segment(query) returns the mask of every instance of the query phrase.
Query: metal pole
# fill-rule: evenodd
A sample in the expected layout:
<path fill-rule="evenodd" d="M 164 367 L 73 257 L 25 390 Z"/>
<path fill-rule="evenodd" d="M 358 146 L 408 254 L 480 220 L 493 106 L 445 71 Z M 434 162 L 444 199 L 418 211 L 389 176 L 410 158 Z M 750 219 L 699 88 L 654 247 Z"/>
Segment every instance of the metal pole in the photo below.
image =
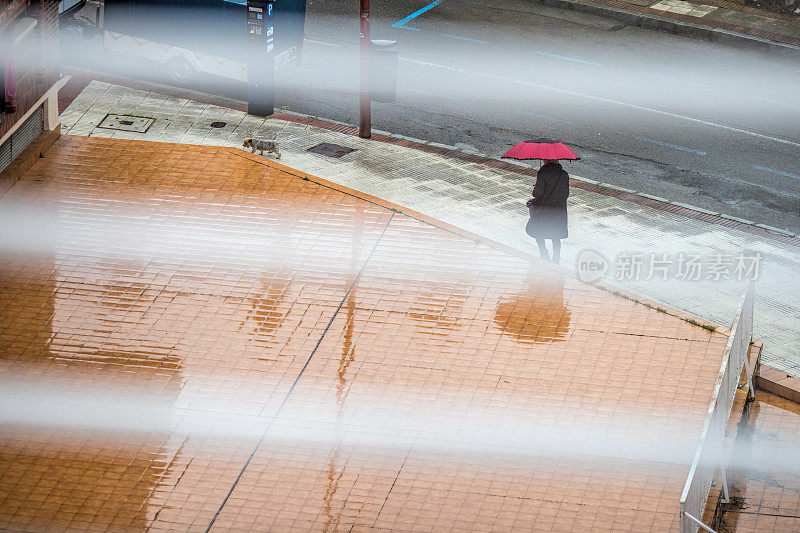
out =
<path fill-rule="evenodd" d="M 248 59 L 247 72 L 247 93 L 248 113 L 257 116 L 268 116 L 274 114 L 274 39 L 273 16 L 274 0 L 247 0 Z"/>
<path fill-rule="evenodd" d="M 720 448 L 719 466 L 723 488 L 723 494 L 722 503 L 730 503 L 730 497 L 729 490 L 727 482 L 726 473 L 723 463 L 723 459 L 722 454 L 723 452 Z"/>
<path fill-rule="evenodd" d="M 364 138 L 371 138 L 371 109 L 369 89 L 370 82 L 369 77 L 370 28 L 370 0 L 360 0 L 360 79 L 359 102 L 359 137 Z"/>

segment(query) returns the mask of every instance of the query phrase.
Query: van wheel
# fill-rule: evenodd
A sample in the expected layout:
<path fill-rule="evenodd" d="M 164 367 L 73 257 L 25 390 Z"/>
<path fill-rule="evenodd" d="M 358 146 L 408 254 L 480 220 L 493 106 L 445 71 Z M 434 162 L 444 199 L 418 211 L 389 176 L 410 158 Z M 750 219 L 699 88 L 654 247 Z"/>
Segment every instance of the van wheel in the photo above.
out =
<path fill-rule="evenodd" d="M 185 83 L 192 77 L 195 72 L 195 70 L 191 64 L 187 60 L 180 58 L 175 58 L 170 60 L 167 64 L 169 76 L 173 82 L 180 83 Z"/>

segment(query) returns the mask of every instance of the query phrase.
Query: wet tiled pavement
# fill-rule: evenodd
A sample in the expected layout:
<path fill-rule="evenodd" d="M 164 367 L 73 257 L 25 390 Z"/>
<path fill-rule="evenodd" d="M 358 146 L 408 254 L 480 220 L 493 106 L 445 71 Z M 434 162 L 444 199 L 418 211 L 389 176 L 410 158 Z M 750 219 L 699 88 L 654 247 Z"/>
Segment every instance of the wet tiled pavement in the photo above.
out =
<path fill-rule="evenodd" d="M 736 446 L 732 457 L 731 482 L 731 495 L 735 505 L 724 513 L 718 532 L 748 532 L 769 531 L 786 533 L 800 531 L 800 455 L 797 450 L 800 445 L 800 405 L 763 391 L 756 391 L 756 402 L 749 406 L 738 428 Z"/>
<path fill-rule="evenodd" d="M 727 337 L 580 282 L 559 268 L 490 246 L 399 212 L 394 208 L 236 149 L 65 136 L 1 198 L 4 227 L 18 238 L 3 249 L 0 276 L 0 402 L 0 528 L 30 531 L 54 529 L 301 530 L 531 530 L 664 531 L 677 526 L 678 501 L 713 389 Z"/>
<path fill-rule="evenodd" d="M 62 114 L 63 132 L 79 135 L 240 147 L 243 137 L 253 134 L 280 141 L 283 162 L 295 168 L 409 208 L 512 247 L 536 255 L 536 246 L 523 230 L 528 215 L 523 202 L 531 195 L 531 178 L 495 168 L 401 146 L 363 140 L 345 134 L 271 118 L 266 120 L 234 110 L 161 94 L 92 81 Z M 569 198 L 570 237 L 563 242 L 563 265 L 573 269 L 582 250 L 594 250 L 610 262 L 606 280 L 626 290 L 721 325 L 730 325 L 744 289 L 743 281 L 707 278 L 684 280 L 671 275 L 665 280 L 647 275 L 645 263 L 639 276 L 628 278 L 616 274 L 626 254 L 641 254 L 641 258 L 698 254 L 708 263 L 715 258 L 734 258 L 743 253 L 762 257 L 755 302 L 755 336 L 764 342 L 763 362 L 795 375 L 800 375 L 800 304 L 796 296 L 800 289 L 796 273 L 800 267 L 798 247 L 726 227 L 575 188 Z M 96 128 L 108 112 L 148 116 L 157 119 L 145 135 Z M 320 142 L 330 142 L 357 149 L 339 160 L 306 152 Z M 209 127 L 212 121 L 227 122 L 222 130 Z"/>

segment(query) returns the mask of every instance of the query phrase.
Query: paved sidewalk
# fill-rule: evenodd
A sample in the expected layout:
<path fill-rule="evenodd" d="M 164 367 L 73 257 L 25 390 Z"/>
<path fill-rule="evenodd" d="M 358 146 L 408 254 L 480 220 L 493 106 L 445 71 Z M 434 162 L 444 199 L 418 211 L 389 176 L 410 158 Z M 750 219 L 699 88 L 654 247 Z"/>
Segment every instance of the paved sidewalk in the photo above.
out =
<path fill-rule="evenodd" d="M 0 264 L 0 428 L 0 530 L 297 531 L 677 531 L 680 497 L 705 420 L 728 338 L 579 281 L 555 266 L 396 211 L 399 207 L 235 149 L 64 135 L 0 199 L 0 213 L 11 213 L 3 226 L 30 248 L 5 249 Z"/>
<path fill-rule="evenodd" d="M 800 52 L 800 15 L 782 14 L 723 0 L 541 0 L 545 4 L 568 7 L 572 9 L 606 15 L 638 26 L 662 30 L 704 38 L 715 41 L 728 42 L 758 48 Z"/>
<path fill-rule="evenodd" d="M 62 114 L 63 133 L 68 134 L 241 147 L 241 139 L 251 134 L 279 140 L 284 164 L 403 206 L 515 248 L 536 254 L 536 247 L 522 231 L 527 217 L 524 202 L 530 195 L 534 177 L 509 171 L 509 165 L 478 164 L 441 147 L 429 147 L 430 151 L 409 148 L 419 144 L 411 141 L 390 143 L 362 140 L 348 133 L 352 128 L 330 125 L 330 129 L 303 124 L 310 121 L 297 117 L 261 119 L 236 110 L 171 96 L 94 81 L 84 89 Z M 606 280 L 634 293 L 728 327 L 740 301 L 744 283 L 733 279 L 687 281 L 677 278 L 672 270 L 666 279 L 646 279 L 646 265 L 638 279 L 616 279 L 627 257 L 661 257 L 663 253 L 673 260 L 680 254 L 699 254 L 709 270 L 712 262 L 746 253 L 761 255 L 761 275 L 756 288 L 755 335 L 765 342 L 763 362 L 795 375 L 800 375 L 800 305 L 796 295 L 800 293 L 800 247 L 794 238 L 769 237 L 768 233 L 716 223 L 714 217 L 688 217 L 676 212 L 681 209 L 665 210 L 574 187 L 570 199 L 570 238 L 564 243 L 563 264 L 573 268 L 581 251 L 592 250 L 603 255 L 609 264 Z M 105 115 L 112 112 L 154 117 L 155 121 L 145 134 L 97 128 Z M 306 150 L 322 142 L 337 143 L 357 150 L 339 159 L 318 155 Z M 227 124 L 218 130 L 209 125 L 218 120 Z"/>
<path fill-rule="evenodd" d="M 754 401 L 738 421 L 738 427 L 731 432 L 736 435 L 731 460 L 731 476 L 729 480 L 732 504 L 727 505 L 721 519 L 712 525 L 718 533 L 749 532 L 779 532 L 794 533 L 800 530 L 800 471 L 797 463 L 791 466 L 785 463 L 787 456 L 795 455 L 800 443 L 800 403 L 793 402 L 758 389 Z M 712 489 L 712 496 L 722 488 L 718 486 Z M 707 516 L 707 523 L 712 523 L 711 518 Z"/>

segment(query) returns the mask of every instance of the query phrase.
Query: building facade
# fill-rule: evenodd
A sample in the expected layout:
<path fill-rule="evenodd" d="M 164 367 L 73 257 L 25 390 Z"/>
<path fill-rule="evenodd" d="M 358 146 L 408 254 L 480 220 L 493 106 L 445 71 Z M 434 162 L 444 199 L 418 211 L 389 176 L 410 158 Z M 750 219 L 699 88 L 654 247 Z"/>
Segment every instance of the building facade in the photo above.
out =
<path fill-rule="evenodd" d="M 25 171 L 26 163 L 38 156 L 37 148 L 44 150 L 57 138 L 60 131 L 57 95 L 59 72 L 58 0 L 0 0 L 0 170 L 8 182 L 8 172 Z M 0 194 L 4 184 L 0 183 Z"/>

